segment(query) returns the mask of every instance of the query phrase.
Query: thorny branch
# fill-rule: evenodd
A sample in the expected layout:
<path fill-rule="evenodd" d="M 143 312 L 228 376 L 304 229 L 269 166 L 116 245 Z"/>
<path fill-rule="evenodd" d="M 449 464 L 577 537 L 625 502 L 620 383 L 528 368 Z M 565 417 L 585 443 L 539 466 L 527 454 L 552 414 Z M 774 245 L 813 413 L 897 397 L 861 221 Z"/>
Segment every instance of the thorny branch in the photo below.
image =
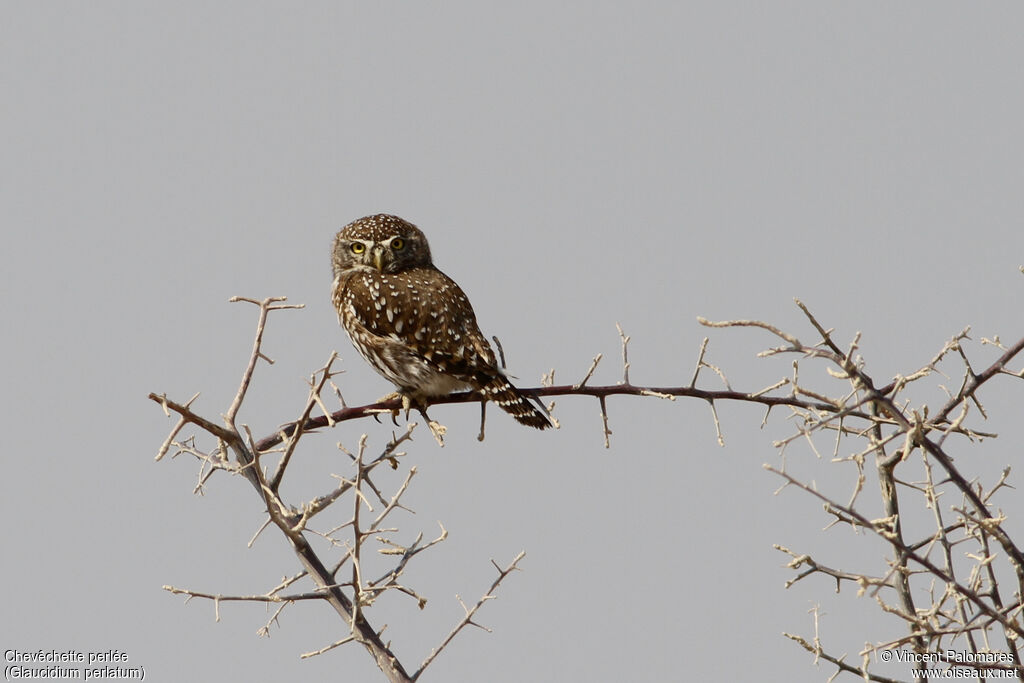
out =
<path fill-rule="evenodd" d="M 429 665 L 450 643 L 461 630 L 467 626 L 472 625 L 489 632 L 489 629 L 473 621 L 473 617 L 486 601 L 495 599 L 495 592 L 497 588 L 506 577 L 518 568 L 518 563 L 525 555 L 525 551 L 521 551 L 508 566 L 502 570 L 492 559 L 492 563 L 498 571 L 498 575 L 488 590 L 471 609 L 462 603 L 465 614 L 463 618 L 453 629 L 440 645 L 430 653 L 413 676 L 413 680 L 417 679 Z"/>
<path fill-rule="evenodd" d="M 977 394 L 981 386 L 998 376 L 1022 377 L 1007 367 L 1024 349 L 1024 339 L 1012 345 L 980 372 L 975 371 L 964 349 L 969 329 L 956 334 L 923 368 L 878 387 L 858 353 L 859 335 L 844 349 L 801 301 L 796 302 L 819 337 L 814 345 L 803 344 L 796 336 L 761 321 L 741 320 L 700 323 L 715 328 L 752 327 L 766 331 L 785 342 L 759 354 L 764 357 L 795 353 L 793 377 L 772 388 L 789 387 L 792 413 L 798 424 L 796 436 L 775 443 L 782 453 L 799 436 L 821 457 L 813 442 L 818 434 L 834 433 L 833 462 L 853 462 L 859 475 L 850 501 L 845 504 L 778 467 L 766 466 L 790 485 L 820 500 L 835 523 L 874 533 L 890 546 L 889 573 L 881 577 L 858 571 L 835 568 L 812 557 L 775 545 L 793 558 L 788 566 L 799 572 L 786 586 L 819 573 L 839 588 L 846 581 L 858 584 L 858 595 L 871 594 L 884 612 L 901 619 L 909 630 L 905 639 L 866 646 L 859 667 L 823 650 L 817 637 L 817 615 L 814 645 L 799 636 L 786 635 L 841 672 L 874 681 L 894 680 L 878 674 L 872 656 L 883 649 L 907 646 L 923 660 L 955 644 L 975 657 L 973 662 L 939 660 L 951 667 L 971 668 L 981 675 L 999 669 L 1015 672 L 1018 679 L 1024 677 L 1020 655 L 1024 626 L 1021 597 L 1024 592 L 1024 554 L 1004 526 L 1006 518 L 993 507 L 993 494 L 1005 486 L 1009 470 L 988 490 L 959 471 L 949 451 L 952 436 L 964 437 L 971 443 L 996 436 L 970 427 L 967 418 L 971 405 L 987 418 Z M 939 366 L 958 356 L 964 368 L 960 387 L 937 412 L 925 406 L 913 408 L 904 393 L 911 384 L 941 373 Z M 804 364 L 824 361 L 830 379 L 847 383 L 846 391 L 827 395 L 804 384 L 797 370 Z M 880 514 L 869 514 L 854 506 L 864 483 L 866 457 L 873 454 L 882 507 Z M 915 504 L 933 511 L 934 528 L 912 527 L 902 509 Z M 963 499 L 963 506 L 945 507 L 958 517 L 956 524 L 945 522 L 940 501 L 953 493 Z M 1008 602 L 1002 597 L 998 579 L 1008 570 L 1015 583 L 1014 598 Z M 850 456 L 840 456 L 840 447 L 850 439 L 863 442 Z M 991 541 L 1004 551 L 1005 564 L 998 574 Z M 925 669 L 935 664 L 913 664 L 914 680 L 924 681 Z M 925 481 L 914 481 L 913 463 L 919 460 Z M 991 641 L 989 633 L 1002 634 L 1002 647 Z M 983 658 L 997 652 L 1004 660 L 993 662 Z M 932 596 L 927 607 L 921 605 L 922 595 Z M 932 476 L 933 468 L 942 472 L 942 478 Z M 896 605 L 886 601 L 889 595 L 896 597 Z M 972 543 L 974 551 L 961 550 Z"/>
<path fill-rule="evenodd" d="M 295 507 L 285 502 L 279 490 L 302 434 L 309 432 L 310 415 L 318 406 L 333 425 L 320 396 L 333 375 L 334 353 L 310 381 L 310 396 L 302 413 L 286 432 L 278 431 L 272 442 L 255 443 L 246 424 L 240 430 L 235 422 L 251 384 L 259 359 L 273 362 L 262 350 L 263 336 L 270 311 L 302 307 L 285 305 L 283 296 L 258 300 L 235 297 L 231 301 L 244 301 L 260 306 L 256 338 L 238 390 L 221 426 L 195 413 L 191 407 L 198 394 L 182 405 L 162 395 L 150 394 L 149 398 L 161 404 L 167 414 L 176 413 L 181 417 L 157 453 L 158 461 L 174 448 L 174 455 L 189 454 L 203 462 L 200 486 L 214 470 L 224 470 L 246 476 L 264 502 L 269 519 L 260 530 L 273 523 L 286 537 L 304 568 L 262 595 L 229 595 L 164 586 L 170 592 L 213 601 L 218 622 L 221 603 L 237 601 L 275 603 L 279 606 L 259 634 L 269 636 L 269 628 L 287 606 L 299 601 L 324 600 L 331 604 L 346 624 L 347 636 L 302 657 L 316 656 L 348 642 L 359 642 L 373 657 L 389 681 L 414 681 L 376 629 L 369 625 L 364 612 L 381 593 L 391 590 L 410 595 L 422 609 L 427 600 L 401 581 L 408 563 L 422 552 L 443 541 L 448 536 L 444 528 L 435 540 L 423 544 L 421 534 L 406 548 L 393 539 L 398 530 L 383 525 L 396 510 L 406 510 L 400 501 L 417 469 L 413 466 L 396 492 L 387 499 L 370 478 L 374 470 L 384 462 L 397 469 L 400 445 L 410 439 L 416 423 L 408 423 L 404 434 L 393 436 L 378 456 L 366 459 L 367 437 L 364 433 L 355 455 L 339 444 L 339 449 L 351 459 L 356 471 L 351 479 L 335 475 L 340 483 L 331 491 Z M 309 528 L 310 521 L 350 491 L 353 495 L 353 514 L 349 521 L 323 533 Z M 367 559 L 362 552 L 370 537 L 375 537 L 383 546 L 376 554 L 382 558 L 395 558 L 377 579 L 368 581 L 363 577 Z M 305 533 L 315 533 L 348 551 L 331 569 L 308 543 Z M 522 552 L 469 614 L 415 672 L 418 677 L 470 618 L 523 557 Z M 210 453 L 199 450 L 193 437 L 177 440 L 180 430 L 191 423 L 217 439 L 217 445 Z M 281 454 L 272 476 L 268 476 L 261 459 L 282 443 Z M 281 592 L 303 578 L 311 578 L 316 586 L 313 591 L 286 594 Z M 383 507 L 364 525 L 362 511 L 376 512 L 367 494 L 372 493 Z M 337 574 L 346 563 L 351 567 L 351 580 L 339 584 Z M 235 463 L 226 459 L 227 449 L 236 454 Z M 337 535 L 346 530 L 352 531 L 348 540 Z"/>
<path fill-rule="evenodd" d="M 792 353 L 791 371 L 771 385 L 751 391 L 735 391 L 722 370 L 708 360 L 709 339 L 704 338 L 688 385 L 635 385 L 630 381 L 629 338 L 619 325 L 623 377 L 617 384 L 589 385 L 603 356 L 597 353 L 579 383 L 554 385 L 552 370 L 540 387 L 523 391 L 536 397 L 587 396 L 598 400 L 604 444 L 610 446 L 608 399 L 613 396 L 690 397 L 709 403 L 718 442 L 725 443 L 716 404 L 729 400 L 763 405 L 766 421 L 774 408 L 786 408 L 797 426 L 795 435 L 775 443 L 782 455 L 793 442 L 804 441 L 819 458 L 823 456 L 815 441 L 829 434 L 832 462 L 854 464 L 857 476 L 849 500 L 843 503 L 794 477 L 783 467 L 768 467 L 786 483 L 821 500 L 835 524 L 874 533 L 890 547 L 889 572 L 881 576 L 842 568 L 776 545 L 793 559 L 788 565 L 798 573 L 787 585 L 822 574 L 839 590 L 844 581 L 858 585 L 857 594 L 873 596 L 882 611 L 905 622 L 909 634 L 897 641 L 866 646 L 859 667 L 825 651 L 819 641 L 817 611 L 813 644 L 800 636 L 786 635 L 837 669 L 833 677 L 847 673 L 872 682 L 896 680 L 880 674 L 871 656 L 886 647 L 908 646 L 917 654 L 928 654 L 960 642 L 974 655 L 1002 651 L 1010 656 L 1009 664 L 949 664 L 984 671 L 1008 667 L 1024 680 L 1020 651 L 1023 631 L 1024 554 L 1005 527 L 1006 518 L 994 508 L 994 493 L 1008 487 L 1009 467 L 988 490 L 959 471 L 949 451 L 957 436 L 971 444 L 996 435 L 976 428 L 968 417 L 972 406 L 986 418 L 979 391 L 996 377 L 1024 378 L 1008 366 L 1024 352 L 1024 339 L 1008 346 L 985 339 L 1003 353 L 978 372 L 963 349 L 969 330 L 958 333 L 920 369 L 878 387 L 859 354 L 859 335 L 842 348 L 802 302 L 796 301 L 818 338 L 814 345 L 803 344 L 797 336 L 759 320 L 698 321 L 709 328 L 748 327 L 764 331 L 783 342 L 758 354 L 765 359 Z M 364 461 L 365 438 L 351 458 L 357 474 L 350 479 L 341 478 L 336 489 L 297 508 L 287 506 L 278 495 L 282 479 L 302 434 L 341 422 L 398 413 L 400 399 L 328 411 L 320 395 L 328 382 L 340 400 L 341 393 L 331 381 L 333 357 L 312 377 L 310 399 L 299 418 L 257 441 L 242 437 L 234 422 L 259 358 L 269 360 L 260 349 L 267 314 L 285 299 L 247 300 L 261 306 L 256 342 L 241 385 L 222 427 L 193 412 L 194 397 L 182 405 L 154 393 L 149 397 L 180 417 L 156 458 L 172 451 L 194 455 L 213 469 L 232 470 L 249 478 L 266 503 L 270 521 L 284 532 L 306 569 L 262 596 L 228 596 L 170 589 L 215 601 L 246 600 L 282 603 L 270 621 L 296 600 L 326 599 L 342 614 L 350 634 L 304 657 L 319 654 L 351 641 L 362 643 L 392 680 L 414 681 L 464 627 L 473 623 L 475 613 L 519 562 L 521 554 L 500 574 L 488 592 L 410 677 L 367 622 L 363 613 L 383 590 L 399 590 L 423 604 L 426 600 L 399 580 L 411 558 L 445 539 L 446 531 L 430 543 L 403 546 L 384 533 L 382 553 L 397 556 L 398 562 L 372 582 L 365 579 L 362 546 L 371 534 L 388 532 L 381 524 L 392 511 L 403 508 L 399 501 L 416 471 L 413 467 L 395 495 L 385 498 L 369 476 L 382 461 L 397 467 L 397 446 L 411 436 L 413 422 L 376 457 Z M 331 570 L 310 549 L 304 538 L 309 520 L 351 490 L 354 496 L 352 520 L 320 535 L 348 549 Z M 907 389 L 941 371 L 957 358 L 964 368 L 960 386 L 937 411 L 911 406 Z M 882 507 L 877 514 L 866 513 L 857 500 L 871 471 L 866 465 L 873 454 Z M 197 450 L 193 439 L 175 439 L 188 423 L 217 438 L 219 446 L 208 454 Z M 933 511 L 933 529 L 910 528 L 901 508 L 917 503 Z M 314 579 L 315 591 L 285 595 L 279 592 L 305 575 Z M 480 402 L 478 394 L 466 392 L 435 399 L 434 404 Z M 283 453 L 272 476 L 263 472 L 260 456 L 275 451 Z M 360 510 L 372 511 L 370 492 L 383 507 L 368 526 L 361 521 Z M 1014 581 L 1011 599 L 1003 598 L 998 579 L 1008 570 Z M 845 390 L 823 389 L 814 369 L 824 363 L 824 382 L 843 382 Z M 697 386 L 705 369 L 725 388 Z M 349 563 L 351 579 L 340 585 L 335 577 Z M 941 501 L 960 497 L 963 505 L 943 508 Z M 991 643 L 990 632 L 1002 633 L 1002 648 Z M 350 528 L 353 538 L 342 542 L 335 534 Z M 846 455 L 843 450 L 849 439 L 862 442 Z M 1002 550 L 1006 564 L 999 568 L 994 548 Z M 915 680 L 923 680 L 923 665 L 914 665 Z M 909 471 L 919 461 L 924 481 Z M 226 460 L 227 450 L 236 456 L 237 465 Z M 930 606 L 918 604 L 930 594 Z M 944 508 L 956 519 L 945 519 Z"/>

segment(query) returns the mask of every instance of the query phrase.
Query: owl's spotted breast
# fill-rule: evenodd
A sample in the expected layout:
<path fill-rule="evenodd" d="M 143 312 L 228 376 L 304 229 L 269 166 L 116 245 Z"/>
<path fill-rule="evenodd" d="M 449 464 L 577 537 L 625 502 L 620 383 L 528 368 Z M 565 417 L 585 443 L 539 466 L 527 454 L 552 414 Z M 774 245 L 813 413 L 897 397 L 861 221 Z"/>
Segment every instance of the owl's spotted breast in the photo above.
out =
<path fill-rule="evenodd" d="M 335 301 L 347 330 L 362 329 L 362 334 L 386 339 L 405 345 L 443 372 L 470 377 L 476 369 L 496 367 L 493 353 L 479 330 L 469 301 L 458 285 L 438 270 L 418 268 L 396 274 L 383 274 L 371 271 L 356 271 L 339 290 L 340 298 Z"/>

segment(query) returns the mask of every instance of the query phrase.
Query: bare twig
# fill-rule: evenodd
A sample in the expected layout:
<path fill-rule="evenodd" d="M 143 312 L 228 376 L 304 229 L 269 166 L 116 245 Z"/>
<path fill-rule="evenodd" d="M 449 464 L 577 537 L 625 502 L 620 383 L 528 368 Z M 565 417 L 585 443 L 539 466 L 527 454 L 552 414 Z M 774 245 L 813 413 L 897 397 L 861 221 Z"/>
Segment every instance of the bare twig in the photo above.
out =
<path fill-rule="evenodd" d="M 306 423 L 314 407 L 318 405 L 323 405 L 319 397 L 324 386 L 331 376 L 331 367 L 337 356 L 336 352 L 332 352 L 324 367 L 315 373 L 310 381 L 310 394 L 309 399 L 301 417 L 294 423 L 295 427 L 289 437 L 284 454 L 282 456 L 273 478 L 269 485 L 272 491 L 278 491 L 287 466 L 298 444 L 300 438 L 304 432 L 303 427 Z M 324 415 L 328 420 L 328 424 L 332 425 L 329 414 L 325 411 Z M 319 382 L 315 381 L 317 373 L 321 376 Z"/>
<path fill-rule="evenodd" d="M 573 390 L 578 390 L 585 386 L 587 382 L 591 377 L 602 357 L 602 354 L 598 353 L 593 359 L 590 367 L 581 381 L 573 386 Z"/>
<path fill-rule="evenodd" d="M 629 374 L 630 364 L 628 358 L 628 344 L 630 340 L 629 336 L 625 335 L 621 326 L 616 322 L 616 327 L 620 335 L 622 352 L 623 374 L 622 384 L 628 386 L 630 385 Z"/>
<path fill-rule="evenodd" d="M 525 551 L 518 554 L 504 570 L 491 560 L 499 574 L 487 591 L 472 608 L 468 608 L 463 604 L 466 613 L 462 620 L 457 624 L 439 646 L 433 649 L 412 677 L 413 681 L 417 680 L 424 671 L 448 645 L 461 630 L 470 624 L 488 630 L 474 622 L 473 617 L 486 601 L 496 598 L 494 594 L 497 588 L 506 577 L 518 568 L 518 563 L 525 555 Z"/>
<path fill-rule="evenodd" d="M 230 298 L 228 302 L 247 302 L 259 306 L 260 312 L 253 349 L 249 362 L 244 372 L 239 389 L 225 416 L 225 423 L 233 429 L 236 416 L 240 408 L 252 379 L 257 361 L 261 358 L 272 364 L 272 360 L 262 354 L 261 348 L 263 335 L 268 314 L 271 310 L 298 309 L 304 308 L 304 304 L 290 305 L 274 305 L 287 300 L 287 297 L 274 297 L 266 298 L 260 301 L 242 297 L 235 296 Z"/>

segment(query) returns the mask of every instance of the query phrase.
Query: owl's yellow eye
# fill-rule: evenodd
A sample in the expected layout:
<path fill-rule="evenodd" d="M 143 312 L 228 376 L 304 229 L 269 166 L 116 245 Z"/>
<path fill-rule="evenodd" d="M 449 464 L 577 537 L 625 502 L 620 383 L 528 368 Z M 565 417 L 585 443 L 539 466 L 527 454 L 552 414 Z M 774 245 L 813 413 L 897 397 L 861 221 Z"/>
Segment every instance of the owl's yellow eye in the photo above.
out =
<path fill-rule="evenodd" d="M 358 242 L 354 242 L 350 248 L 353 254 L 360 254 L 364 253 L 366 246 L 362 243 Z"/>
<path fill-rule="evenodd" d="M 405 241 L 401 238 L 394 238 L 391 242 L 391 248 L 396 251 L 399 251 L 403 249 L 405 245 Z"/>

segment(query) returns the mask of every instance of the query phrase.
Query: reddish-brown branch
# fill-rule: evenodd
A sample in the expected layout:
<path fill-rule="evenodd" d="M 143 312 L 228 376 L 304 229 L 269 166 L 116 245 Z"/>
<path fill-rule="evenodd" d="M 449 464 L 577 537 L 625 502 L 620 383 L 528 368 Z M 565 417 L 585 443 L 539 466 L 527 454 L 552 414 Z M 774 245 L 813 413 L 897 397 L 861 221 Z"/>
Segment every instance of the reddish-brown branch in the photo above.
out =
<path fill-rule="evenodd" d="M 540 397 L 557 396 L 586 396 L 601 398 L 616 395 L 650 396 L 659 394 L 669 396 L 682 396 L 702 399 L 710 401 L 727 400 L 755 403 L 768 406 L 790 406 L 836 413 L 839 408 L 835 405 L 788 396 L 768 396 L 729 390 L 714 391 L 681 386 L 673 387 L 646 387 L 633 385 L 617 384 L 616 385 L 596 386 L 563 385 L 524 389 L 524 393 Z M 393 399 L 388 401 L 343 409 L 333 412 L 329 418 L 335 422 L 340 422 L 383 414 L 389 411 L 398 411 L 402 408 L 400 399 Z M 257 442 L 256 446 L 261 452 L 279 445 L 285 437 L 290 437 L 295 428 L 295 422 L 284 425 L 275 433 Z M 433 405 L 466 403 L 480 401 L 480 395 L 473 392 L 461 392 L 431 400 Z M 303 426 L 303 432 L 324 427 L 329 424 L 327 416 L 322 415 L 307 419 Z M 854 412 L 854 416 L 870 419 L 868 413 Z"/>
<path fill-rule="evenodd" d="M 1006 365 L 1016 356 L 1024 350 L 1024 336 L 1010 347 L 994 362 L 988 368 L 977 374 L 972 373 L 966 385 L 958 394 L 950 398 L 933 420 L 938 421 L 945 421 L 953 410 L 967 399 L 973 397 L 978 388 L 991 379 L 1005 370 Z"/>

